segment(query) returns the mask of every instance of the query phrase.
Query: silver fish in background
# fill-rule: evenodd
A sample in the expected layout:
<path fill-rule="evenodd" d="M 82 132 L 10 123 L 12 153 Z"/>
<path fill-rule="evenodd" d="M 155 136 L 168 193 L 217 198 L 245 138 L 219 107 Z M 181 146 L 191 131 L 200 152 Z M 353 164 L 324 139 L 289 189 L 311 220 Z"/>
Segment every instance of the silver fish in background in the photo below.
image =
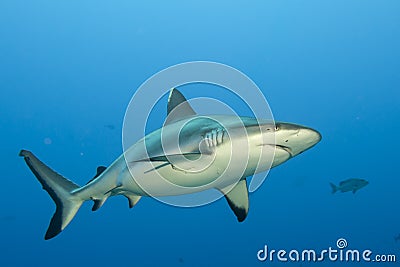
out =
<path fill-rule="evenodd" d="M 338 187 L 334 183 L 330 183 L 330 185 L 332 189 L 332 194 L 336 193 L 337 191 L 346 192 L 352 191 L 354 195 L 359 189 L 360 189 L 364 187 L 370 183 L 367 180 L 355 178 L 351 178 L 340 182 Z"/>

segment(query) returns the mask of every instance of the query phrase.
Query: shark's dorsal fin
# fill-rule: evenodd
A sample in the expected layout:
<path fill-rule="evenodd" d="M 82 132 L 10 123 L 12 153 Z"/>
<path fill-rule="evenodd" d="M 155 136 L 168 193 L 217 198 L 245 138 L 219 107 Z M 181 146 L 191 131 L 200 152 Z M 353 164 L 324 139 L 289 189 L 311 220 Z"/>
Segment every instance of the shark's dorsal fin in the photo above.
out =
<path fill-rule="evenodd" d="M 234 213 L 237 217 L 238 221 L 240 222 L 244 221 L 247 216 L 249 208 L 248 190 L 247 187 L 246 179 L 241 179 L 232 189 L 232 187 L 221 189 L 219 190 L 224 194 L 227 201 L 230 207 Z M 229 192 L 224 192 L 227 191 Z"/>
<path fill-rule="evenodd" d="M 173 122 L 177 121 L 190 116 L 196 115 L 196 113 L 187 101 L 185 97 L 183 96 L 181 92 L 174 88 L 170 90 L 170 92 L 168 100 L 167 111 L 167 118 L 165 124 L 166 125 Z"/>

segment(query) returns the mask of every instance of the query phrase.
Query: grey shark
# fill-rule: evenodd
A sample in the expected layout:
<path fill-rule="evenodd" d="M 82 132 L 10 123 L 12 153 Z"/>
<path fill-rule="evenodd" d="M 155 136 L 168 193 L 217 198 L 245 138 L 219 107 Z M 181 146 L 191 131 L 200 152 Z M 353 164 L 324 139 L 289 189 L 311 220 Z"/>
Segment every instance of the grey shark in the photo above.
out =
<path fill-rule="evenodd" d="M 347 192 L 352 191 L 354 195 L 359 189 L 360 189 L 364 187 L 369 184 L 369 182 L 363 179 L 356 178 L 352 178 L 340 182 L 339 185 L 340 186 L 337 186 L 332 183 L 330 183 L 330 185 L 332 189 L 332 194 L 333 194 L 338 191 L 345 192 Z"/>
<path fill-rule="evenodd" d="M 317 144 L 321 139 L 321 135 L 314 129 L 294 124 L 280 122 L 274 123 L 268 120 L 258 120 L 254 118 L 223 115 L 203 116 L 197 114 L 182 94 L 177 89 L 172 89 L 168 101 L 166 122 L 161 128 L 147 135 L 129 148 L 108 167 L 101 166 L 97 168 L 97 174 L 85 186 L 80 186 L 60 175 L 44 164 L 31 151 L 23 150 L 18 154 L 24 158 L 28 166 L 56 204 L 56 209 L 45 236 L 46 240 L 55 237 L 71 222 L 83 202 L 90 200 L 94 202 L 92 210 L 98 210 L 109 197 L 119 195 L 127 197 L 130 208 L 134 207 L 142 196 L 174 196 L 215 189 L 219 190 L 225 197 L 239 222 L 243 221 L 247 216 L 249 208 L 248 191 L 246 177 L 268 170 L 285 162 Z"/>

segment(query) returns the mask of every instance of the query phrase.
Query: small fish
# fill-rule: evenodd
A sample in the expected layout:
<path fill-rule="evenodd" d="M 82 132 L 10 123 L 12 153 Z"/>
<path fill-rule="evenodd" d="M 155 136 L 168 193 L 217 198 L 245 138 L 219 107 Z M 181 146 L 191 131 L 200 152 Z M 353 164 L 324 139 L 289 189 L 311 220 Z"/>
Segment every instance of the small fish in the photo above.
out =
<path fill-rule="evenodd" d="M 400 234 L 398 234 L 398 235 L 394 237 L 394 240 L 397 241 L 395 242 L 400 241 Z"/>
<path fill-rule="evenodd" d="M 369 182 L 363 179 L 353 178 L 342 181 L 342 182 L 339 183 L 339 186 L 337 186 L 332 183 L 330 183 L 330 185 L 332 189 L 332 194 L 338 191 L 345 192 L 353 191 L 353 194 L 357 192 L 356 191 L 369 184 Z"/>

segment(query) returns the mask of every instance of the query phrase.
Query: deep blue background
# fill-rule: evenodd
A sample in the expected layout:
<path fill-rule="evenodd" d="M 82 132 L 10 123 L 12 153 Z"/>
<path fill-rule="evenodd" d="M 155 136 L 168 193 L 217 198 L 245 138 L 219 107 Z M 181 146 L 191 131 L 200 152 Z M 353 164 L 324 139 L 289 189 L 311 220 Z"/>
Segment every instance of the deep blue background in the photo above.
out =
<path fill-rule="evenodd" d="M 400 242 L 395 242 L 393 237 L 400 232 L 398 162 L 400 119 L 400 1 L 337 0 L 329 1 L 156 1 L 137 4 L 132 1 L 31 1 L 2 0 L 0 4 L 0 119 L 1 126 L 0 266 L 212 266 L 219 265 L 242 266 L 252 265 L 271 266 L 257 261 L 256 252 L 266 244 L 275 249 L 315 249 L 333 246 L 339 237 L 346 237 L 351 248 L 370 249 L 377 253 L 395 253 L 399 257 Z M 316 147 L 272 171 L 260 189 L 250 196 L 251 203 L 249 216 L 243 224 L 238 223 L 224 200 L 199 208 L 186 209 L 167 206 L 149 198 L 143 198 L 133 210 L 129 210 L 123 197 L 112 198 L 96 213 L 91 212 L 89 203 L 85 204 L 69 227 L 58 237 L 47 242 L 42 239 L 55 206 L 17 154 L 21 148 L 31 149 L 44 161 L 60 173 L 80 184 L 86 183 L 94 174 L 96 166 L 109 164 L 122 152 L 121 129 L 125 109 L 135 91 L 149 76 L 171 65 L 191 60 L 209 60 L 228 64 L 244 72 L 257 83 L 267 98 L 277 120 L 299 123 L 318 129 L 324 138 Z M 370 184 L 355 194 L 331 194 L 329 185 L 351 177 L 368 179 Z M 45 144 L 45 138 L 51 138 L 51 144 Z"/>

